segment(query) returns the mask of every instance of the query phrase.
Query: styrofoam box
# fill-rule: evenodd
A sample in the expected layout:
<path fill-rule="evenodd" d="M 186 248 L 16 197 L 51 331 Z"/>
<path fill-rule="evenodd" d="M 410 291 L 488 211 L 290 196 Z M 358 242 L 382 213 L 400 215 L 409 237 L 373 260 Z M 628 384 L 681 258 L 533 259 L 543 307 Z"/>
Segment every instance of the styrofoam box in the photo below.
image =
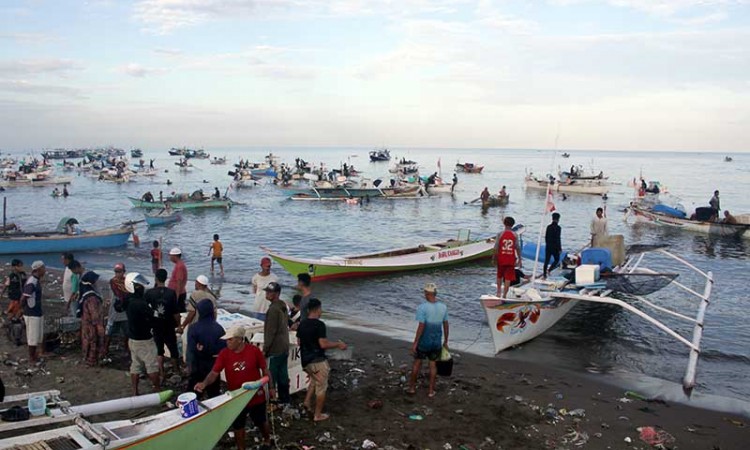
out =
<path fill-rule="evenodd" d="M 577 267 L 575 273 L 576 277 L 575 279 L 577 285 L 583 285 L 590 284 L 594 283 L 599 280 L 600 276 L 599 265 L 584 264 Z"/>

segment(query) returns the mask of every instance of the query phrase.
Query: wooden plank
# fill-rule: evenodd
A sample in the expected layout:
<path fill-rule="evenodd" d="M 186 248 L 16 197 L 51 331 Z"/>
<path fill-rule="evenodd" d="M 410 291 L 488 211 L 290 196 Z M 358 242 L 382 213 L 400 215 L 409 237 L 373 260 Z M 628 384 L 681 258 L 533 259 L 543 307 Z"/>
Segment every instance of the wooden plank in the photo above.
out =
<path fill-rule="evenodd" d="M 37 396 L 43 396 L 48 399 L 53 396 L 59 396 L 61 391 L 55 390 L 46 391 L 27 393 L 5 396 L 4 400 L 0 404 L 1 405 L 8 403 L 16 402 L 21 401 L 27 401 L 30 397 Z"/>
<path fill-rule="evenodd" d="M 71 422 L 80 416 L 77 414 L 70 414 L 72 415 L 67 415 L 55 417 L 42 416 L 38 417 L 33 417 L 28 420 L 15 422 L 0 422 L 0 433 L 26 428 L 43 425 Z"/>

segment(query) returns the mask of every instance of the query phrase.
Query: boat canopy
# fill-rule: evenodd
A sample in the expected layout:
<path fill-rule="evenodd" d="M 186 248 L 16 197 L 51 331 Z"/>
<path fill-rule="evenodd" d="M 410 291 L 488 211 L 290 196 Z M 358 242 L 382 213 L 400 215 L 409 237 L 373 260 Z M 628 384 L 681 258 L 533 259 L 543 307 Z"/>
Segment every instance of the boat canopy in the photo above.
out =
<path fill-rule="evenodd" d="M 62 233 L 66 232 L 68 228 L 67 227 L 71 225 L 79 224 L 78 220 L 72 217 L 63 217 L 58 224 L 56 228 L 57 231 Z"/>

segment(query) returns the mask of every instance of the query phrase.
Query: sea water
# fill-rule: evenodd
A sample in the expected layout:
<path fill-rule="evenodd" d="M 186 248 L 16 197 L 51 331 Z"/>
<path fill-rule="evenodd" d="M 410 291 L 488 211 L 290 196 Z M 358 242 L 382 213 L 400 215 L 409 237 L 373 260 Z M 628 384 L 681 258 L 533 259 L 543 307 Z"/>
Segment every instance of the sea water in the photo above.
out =
<path fill-rule="evenodd" d="M 230 309 L 252 305 L 249 284 L 263 254 L 261 245 L 292 256 L 315 257 L 363 253 L 456 237 L 460 229 L 470 229 L 473 236 L 493 236 L 501 227 L 502 218 L 507 215 L 526 225 L 525 241 L 536 240 L 540 227 L 545 195 L 540 191 L 524 191 L 523 179 L 527 170 L 540 175 L 577 165 L 609 176 L 616 184 L 607 199 L 586 195 L 554 196 L 565 250 L 576 251 L 589 241 L 589 224 L 597 207 L 606 205 L 610 234 L 624 234 L 626 245 L 660 243 L 704 270 L 712 270 L 716 281 L 706 317 L 696 391 L 750 401 L 750 378 L 745 376 L 750 358 L 750 327 L 746 326 L 750 240 L 711 237 L 695 233 L 624 222 L 624 209 L 634 194 L 627 182 L 639 177 L 659 181 L 688 208 L 706 205 L 714 190 L 720 190 L 722 207 L 735 214 L 750 213 L 750 154 L 732 154 L 734 162 L 723 162 L 724 154 L 707 153 L 570 151 L 568 160 L 542 150 L 398 149 L 391 150 L 394 159 L 404 157 L 419 162 L 423 176 L 437 171 L 450 181 L 456 162 L 470 162 L 486 166 L 482 174 L 459 174 L 455 195 L 417 200 L 375 200 L 360 206 L 337 202 L 294 202 L 272 184 L 229 192 L 229 196 L 242 203 L 230 209 L 185 211 L 181 222 L 169 227 L 147 228 L 144 223 L 136 228 L 142 245 L 76 254 L 88 269 L 104 269 L 121 260 L 128 269 L 150 274 L 151 240 L 162 240 L 165 257 L 173 246 L 181 247 L 192 280 L 199 274 L 210 275 L 209 247 L 214 233 L 220 234 L 224 247 L 225 278 L 212 277 L 212 288 L 222 294 L 221 302 Z M 193 172 L 179 173 L 166 149 L 144 150 L 146 165 L 152 157 L 161 174 L 120 185 L 69 172 L 74 176 L 69 198 L 50 198 L 51 188 L 7 189 L 8 219 L 29 230 L 53 228 L 63 216 L 77 217 L 83 228 L 91 230 L 143 218 L 142 212 L 131 207 L 125 196 L 193 191 L 202 188 L 209 195 L 217 186 L 223 194 L 232 180 L 227 174 L 240 157 L 258 162 L 270 151 L 292 165 L 296 157 L 337 168 L 346 161 L 369 178 L 388 177 L 389 162 L 370 163 L 367 148 L 254 148 L 246 149 L 207 149 L 213 156 L 228 157 L 228 165 L 210 165 L 208 160 L 192 160 Z M 411 340 L 415 327 L 415 309 L 422 300 L 422 288 L 425 282 L 438 283 L 438 297 L 447 303 L 451 325 L 451 349 L 494 355 L 489 328 L 478 299 L 482 294 L 493 293 L 494 270 L 488 263 L 466 265 L 454 268 L 315 284 L 312 292 L 324 302 L 327 319 Z M 548 332 L 520 348 L 500 354 L 497 358 L 534 361 L 581 372 L 620 373 L 637 378 L 680 382 L 687 363 L 687 348 L 632 314 L 607 305 L 580 304 Z M 504 184 L 510 195 L 510 205 L 485 211 L 471 203 L 485 186 L 496 194 Z M 696 300 L 671 287 L 651 296 L 668 306 L 694 313 Z M 295 278 L 276 265 L 272 268 L 283 284 L 282 298 L 291 299 Z M 681 269 L 673 260 L 649 258 L 649 267 L 670 272 Z M 664 319 L 667 324 L 688 335 L 693 327 L 672 317 Z M 689 273 L 678 280 L 697 287 L 701 280 Z M 59 263 L 59 255 L 43 255 L 52 267 Z M 37 257 L 26 255 L 24 261 L 29 263 Z M 525 270 L 530 271 L 533 263 L 525 261 Z"/>

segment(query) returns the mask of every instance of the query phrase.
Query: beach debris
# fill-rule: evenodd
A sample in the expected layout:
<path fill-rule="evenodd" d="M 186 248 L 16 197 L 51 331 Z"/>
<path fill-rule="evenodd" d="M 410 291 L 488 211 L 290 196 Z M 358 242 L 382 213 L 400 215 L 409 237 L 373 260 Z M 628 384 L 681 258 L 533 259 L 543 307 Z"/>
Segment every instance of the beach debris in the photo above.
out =
<path fill-rule="evenodd" d="M 579 409 L 576 409 L 569 411 L 567 415 L 573 417 L 581 417 L 581 418 L 585 417 L 585 410 L 581 408 L 577 408 Z"/>
<path fill-rule="evenodd" d="M 365 439 L 362 444 L 361 448 L 366 449 L 374 449 L 378 447 L 376 443 L 368 439 Z"/>
<path fill-rule="evenodd" d="M 561 419 L 561 418 L 557 411 L 554 407 L 549 407 L 545 410 L 544 414 L 545 418 L 550 421 L 554 423 L 555 423 Z"/>
<path fill-rule="evenodd" d="M 562 437 L 563 444 L 571 444 L 577 446 L 582 446 L 586 444 L 589 439 L 589 435 L 585 432 L 580 432 L 574 429 L 570 428 L 570 431 Z"/>
<path fill-rule="evenodd" d="M 745 423 L 738 420 L 728 418 L 724 418 L 724 420 L 740 428 L 745 428 L 746 426 L 746 424 Z"/>
<path fill-rule="evenodd" d="M 455 413 L 461 415 L 459 414 L 463 414 L 463 410 L 462 409 L 458 409 L 454 411 Z"/>
<path fill-rule="evenodd" d="M 674 444 L 676 440 L 672 435 L 665 431 L 652 426 L 647 426 L 645 427 L 640 427 L 636 429 L 639 433 L 639 438 L 644 442 L 652 446 L 662 448 Z"/>
<path fill-rule="evenodd" d="M 563 394 L 558 392 L 559 393 L 555 393 L 555 398 L 558 400 L 562 400 L 564 398 Z"/>
<path fill-rule="evenodd" d="M 632 443 L 632 439 L 629 437 L 625 437 L 624 440 L 624 442 L 628 443 Z"/>
<path fill-rule="evenodd" d="M 332 442 L 333 440 L 332 436 L 331 436 L 330 432 L 324 432 L 322 435 L 317 438 L 318 441 L 322 443 L 328 442 Z"/>
<path fill-rule="evenodd" d="M 383 403 L 382 400 L 376 399 L 375 399 L 368 402 L 368 407 L 372 409 L 380 409 L 383 407 Z"/>
<path fill-rule="evenodd" d="M 626 421 L 630 421 L 630 419 L 626 416 L 620 416 L 619 415 L 618 420 Z"/>
<path fill-rule="evenodd" d="M 518 403 L 521 403 L 525 400 L 519 395 L 515 395 L 512 399 Z"/>
<path fill-rule="evenodd" d="M 417 414 L 412 414 L 407 417 L 411 420 L 417 421 L 421 421 L 425 418 L 421 415 Z"/>
<path fill-rule="evenodd" d="M 59 384 L 61 384 L 65 382 L 65 378 L 61 376 L 57 376 L 59 377 L 56 377 L 56 382 Z"/>
<path fill-rule="evenodd" d="M 632 399 L 625 397 L 621 397 L 623 398 L 619 398 L 617 401 L 621 403 L 632 403 L 633 401 Z"/>
<path fill-rule="evenodd" d="M 443 449 L 448 450 L 452 450 L 452 447 L 450 443 L 446 443 L 443 445 Z"/>

